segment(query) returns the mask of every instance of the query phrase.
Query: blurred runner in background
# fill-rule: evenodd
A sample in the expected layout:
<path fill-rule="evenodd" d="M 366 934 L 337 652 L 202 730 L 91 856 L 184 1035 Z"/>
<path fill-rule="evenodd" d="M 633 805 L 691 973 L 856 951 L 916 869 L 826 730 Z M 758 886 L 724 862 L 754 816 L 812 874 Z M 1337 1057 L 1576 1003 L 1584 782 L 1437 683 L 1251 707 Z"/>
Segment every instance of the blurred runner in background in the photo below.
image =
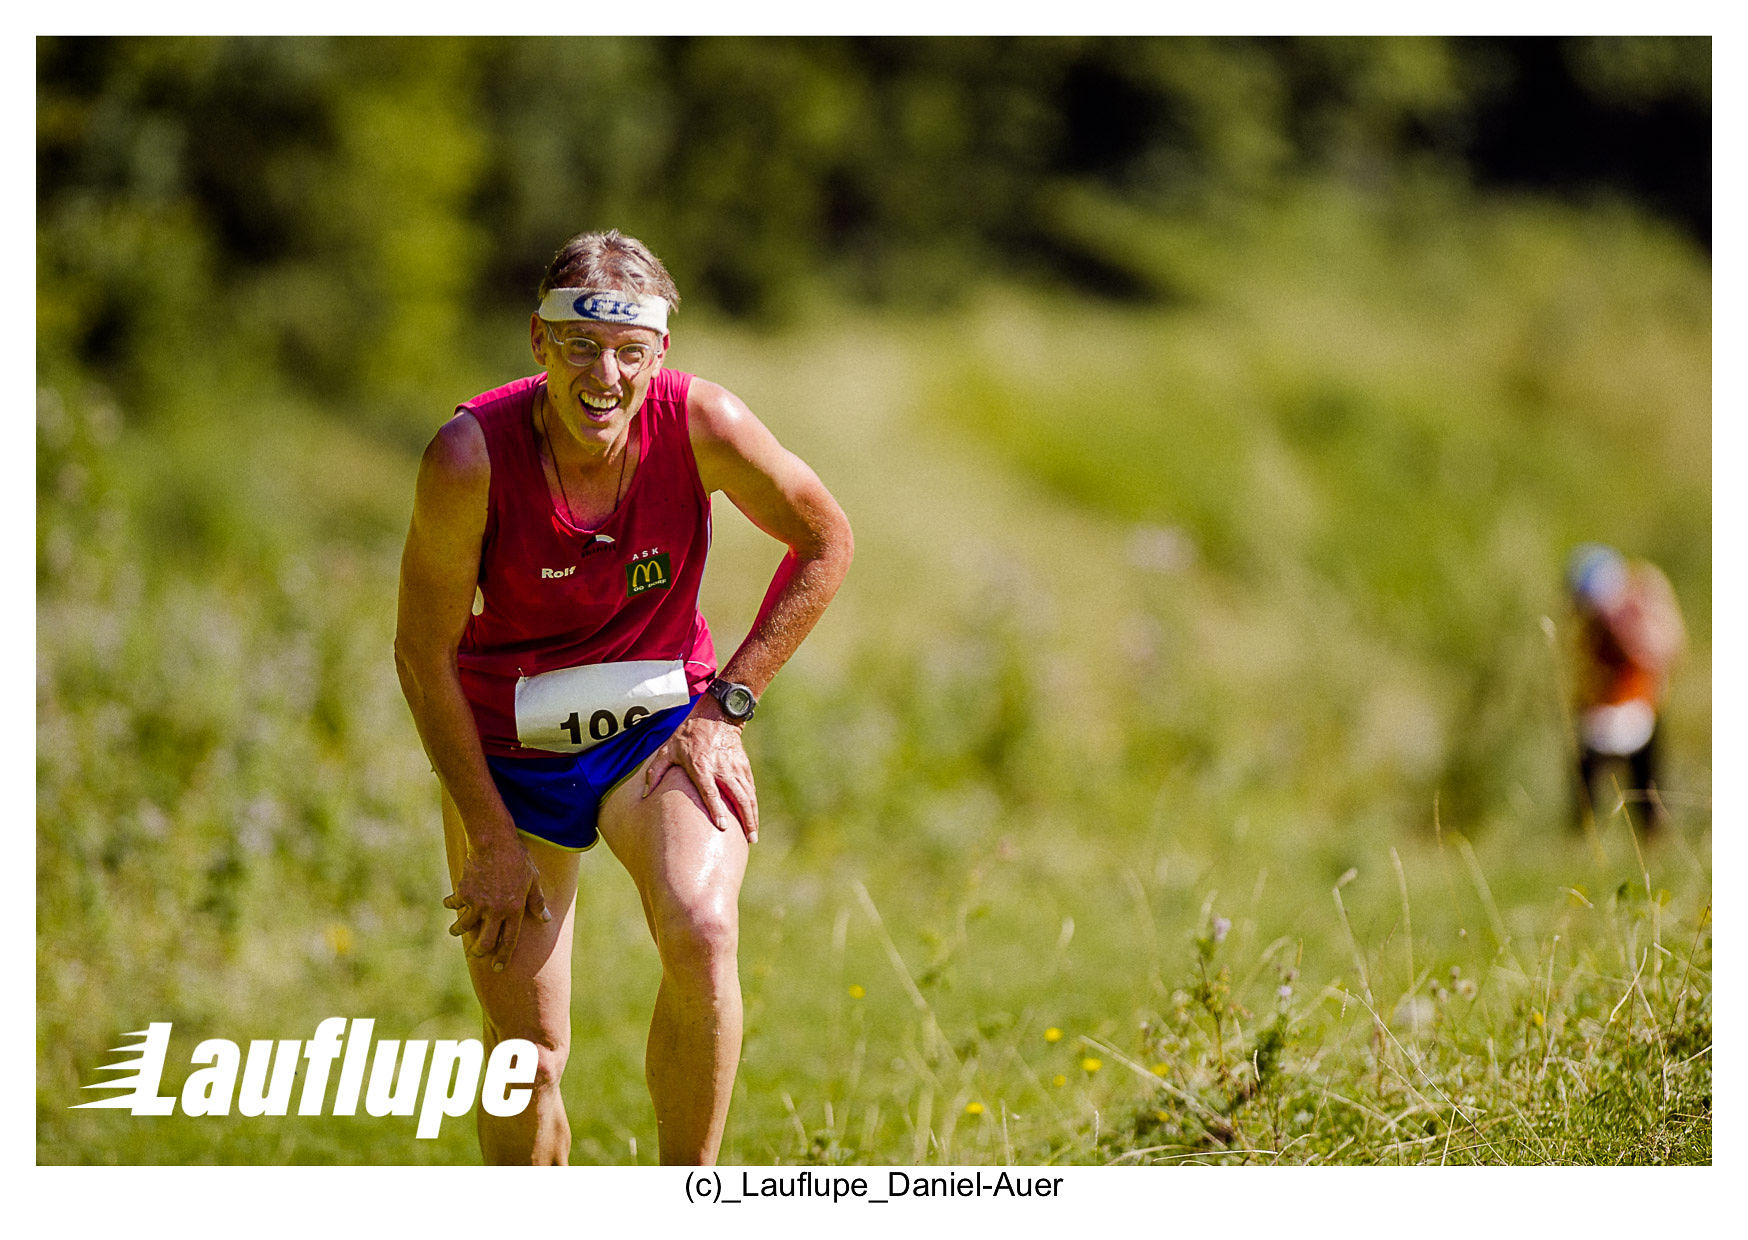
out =
<path fill-rule="evenodd" d="M 665 368 L 669 315 L 680 299 L 669 273 L 642 243 L 613 231 L 576 236 L 555 257 L 541 285 L 528 339 L 540 372 L 472 398 L 438 431 L 422 458 L 402 565 L 395 654 L 403 691 L 440 783 L 455 924 L 484 1015 L 486 1050 L 512 1037 L 534 1042 L 539 1064 L 531 1105 L 518 1116 L 476 1115 L 486 1162 L 567 1163 L 572 1139 L 559 1088 L 570 1045 L 572 934 L 580 855 L 602 838 L 635 882 L 662 968 L 644 1061 L 663 1163 L 714 1163 L 720 1148 L 741 1046 L 742 1008 L 737 972 L 738 894 L 759 823 L 753 779 L 741 738 L 759 697 L 820 616 L 848 570 L 853 543 L 845 515 L 809 466 L 784 449 L 738 398 L 715 383 Z M 721 670 L 697 599 L 711 532 L 711 494 L 717 490 L 786 549 L 747 636 Z M 591 967 L 587 985 L 614 983 Z"/>
<path fill-rule="evenodd" d="M 1683 649 L 1686 634 L 1673 590 L 1663 573 L 1647 561 L 1628 561 L 1612 548 L 1588 543 L 1575 550 L 1568 564 L 1568 583 L 1579 622 L 1579 666 L 1576 680 L 1578 739 L 1578 813 L 1581 824 L 1592 819 L 1600 788 L 1612 793 L 1613 784 L 1599 784 L 1610 768 L 1626 770 L 1620 789 L 1640 826 L 1657 830 L 1667 826 L 1667 814 L 1658 792 L 1658 712 L 1670 670 Z"/>

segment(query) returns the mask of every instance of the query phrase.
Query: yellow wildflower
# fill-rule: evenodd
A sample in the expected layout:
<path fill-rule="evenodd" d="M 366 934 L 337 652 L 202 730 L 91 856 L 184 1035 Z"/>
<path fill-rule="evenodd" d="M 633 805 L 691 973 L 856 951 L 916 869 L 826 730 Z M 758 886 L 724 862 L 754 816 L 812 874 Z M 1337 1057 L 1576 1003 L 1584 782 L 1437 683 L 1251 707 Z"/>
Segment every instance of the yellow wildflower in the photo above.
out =
<path fill-rule="evenodd" d="M 326 927 L 325 934 L 326 942 L 335 956 L 345 956 L 351 953 L 353 940 L 349 927 L 343 923 L 333 922 Z"/>

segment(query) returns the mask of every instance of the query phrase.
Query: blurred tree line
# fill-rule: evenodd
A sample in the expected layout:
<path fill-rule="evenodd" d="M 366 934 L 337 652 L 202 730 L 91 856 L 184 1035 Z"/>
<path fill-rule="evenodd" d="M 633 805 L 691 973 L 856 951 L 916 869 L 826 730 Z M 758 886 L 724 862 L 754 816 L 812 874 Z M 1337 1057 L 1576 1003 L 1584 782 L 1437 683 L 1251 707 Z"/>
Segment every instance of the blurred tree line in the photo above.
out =
<path fill-rule="evenodd" d="M 39 362 L 101 370 L 145 413 L 167 396 L 245 365 L 276 371 L 319 394 L 421 402 L 432 359 L 466 347 L 469 324 L 484 312 L 525 308 L 549 254 L 572 232 L 615 224 L 648 240 L 672 267 L 691 305 L 778 322 L 827 297 L 931 307 L 987 273 L 1070 281 L 1117 296 L 1153 299 L 1176 293 L 1108 243 L 1111 215 L 1081 209 L 1090 200 L 1167 218 L 1207 221 L 1238 214 L 1312 177 L 1386 195 L 1412 182 L 1632 199 L 1710 245 L 1710 41 L 1706 39 L 959 38 L 381 39 L 47 38 L 37 42 Z"/>

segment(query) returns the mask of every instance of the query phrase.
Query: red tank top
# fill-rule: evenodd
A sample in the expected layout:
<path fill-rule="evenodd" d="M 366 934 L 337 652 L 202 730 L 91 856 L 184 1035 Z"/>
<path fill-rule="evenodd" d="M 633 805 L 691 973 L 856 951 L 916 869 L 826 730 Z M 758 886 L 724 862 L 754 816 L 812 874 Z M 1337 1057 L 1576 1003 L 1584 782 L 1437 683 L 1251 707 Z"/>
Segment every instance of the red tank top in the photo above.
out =
<path fill-rule="evenodd" d="M 518 739 L 516 699 L 518 680 L 563 668 L 641 660 L 679 660 L 690 694 L 701 693 L 715 673 L 714 647 L 697 599 L 711 536 L 709 497 L 701 485 L 689 439 L 686 400 L 692 375 L 665 369 L 657 373 L 634 420 L 641 448 L 636 470 L 619 507 L 594 531 L 573 527 L 552 501 L 536 445 L 532 413 L 545 376 L 527 377 L 477 396 L 457 408 L 474 416 L 484 434 L 490 462 L 488 513 L 477 578 L 484 608 L 467 623 L 458 651 L 459 674 L 487 755 L 512 756 L 549 752 Z"/>

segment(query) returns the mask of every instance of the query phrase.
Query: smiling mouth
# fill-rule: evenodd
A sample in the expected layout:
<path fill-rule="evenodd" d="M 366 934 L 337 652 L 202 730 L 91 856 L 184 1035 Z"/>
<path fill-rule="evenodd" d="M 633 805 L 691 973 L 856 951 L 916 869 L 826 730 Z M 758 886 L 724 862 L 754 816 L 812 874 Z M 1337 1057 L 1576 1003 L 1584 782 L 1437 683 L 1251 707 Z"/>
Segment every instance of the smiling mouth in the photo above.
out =
<path fill-rule="evenodd" d="M 620 402 L 618 397 L 597 396 L 590 394 L 582 393 L 578 395 L 582 404 L 591 412 L 598 415 L 607 415 L 617 408 Z"/>

